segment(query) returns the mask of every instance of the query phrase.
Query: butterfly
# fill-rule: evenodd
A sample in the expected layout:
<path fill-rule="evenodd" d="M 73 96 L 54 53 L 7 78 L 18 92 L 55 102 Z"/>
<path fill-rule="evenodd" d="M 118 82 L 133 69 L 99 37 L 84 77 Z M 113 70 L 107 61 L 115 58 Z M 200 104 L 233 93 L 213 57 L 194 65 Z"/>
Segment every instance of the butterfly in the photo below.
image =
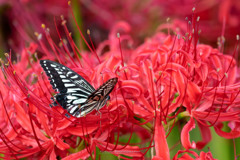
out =
<path fill-rule="evenodd" d="M 94 110 L 94 109 L 98 111 L 103 107 L 110 98 L 109 95 L 114 88 L 118 80 L 117 77 L 109 79 L 108 81 L 103 84 L 95 91 L 94 87 L 81 76 L 69 68 L 61 64 L 48 60 L 40 60 L 41 65 L 47 75 L 51 85 L 54 90 L 58 92 L 53 99 L 54 100 L 53 105 L 55 106 L 60 105 L 69 112 L 68 113 L 75 117 L 82 117 L 88 114 Z"/>

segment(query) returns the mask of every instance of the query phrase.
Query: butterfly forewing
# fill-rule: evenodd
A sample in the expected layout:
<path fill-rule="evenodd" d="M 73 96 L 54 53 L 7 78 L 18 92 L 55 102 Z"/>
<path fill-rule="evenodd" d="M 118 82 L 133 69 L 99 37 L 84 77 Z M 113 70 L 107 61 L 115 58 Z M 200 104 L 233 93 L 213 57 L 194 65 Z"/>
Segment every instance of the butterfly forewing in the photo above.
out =
<path fill-rule="evenodd" d="M 40 63 L 42 67 L 46 73 L 49 78 L 51 84 L 53 88 L 54 89 L 58 92 L 60 93 L 55 96 L 55 97 L 57 101 L 62 107 L 66 109 L 69 107 L 73 107 L 73 105 L 83 104 L 87 99 L 90 94 L 96 90 L 82 77 L 72 70 L 67 67 L 52 61 L 46 60 L 41 60 Z"/>
<path fill-rule="evenodd" d="M 55 105 L 59 104 L 65 109 L 72 115 L 76 117 L 81 117 L 86 115 L 95 109 L 98 110 L 104 106 L 109 98 L 110 93 L 113 89 L 117 82 L 118 78 L 113 78 L 109 80 L 102 85 L 96 90 L 82 77 L 78 74 L 72 70 L 67 67 L 52 61 L 48 60 L 40 60 L 40 63 L 47 75 L 53 88 L 59 93 L 54 96 L 56 101 L 54 103 Z"/>

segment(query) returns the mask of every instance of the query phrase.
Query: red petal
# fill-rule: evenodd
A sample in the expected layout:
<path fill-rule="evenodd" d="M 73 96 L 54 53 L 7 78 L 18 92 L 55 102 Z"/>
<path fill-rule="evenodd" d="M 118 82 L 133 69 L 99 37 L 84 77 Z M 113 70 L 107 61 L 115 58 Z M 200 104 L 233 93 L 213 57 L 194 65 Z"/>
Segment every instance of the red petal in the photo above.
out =
<path fill-rule="evenodd" d="M 211 112 L 210 114 L 207 112 L 193 110 L 192 112 L 192 116 L 197 119 L 200 119 L 206 121 L 212 121 L 212 122 L 216 121 L 216 118 L 218 122 L 228 121 L 239 120 L 239 118 L 237 114 L 235 113 L 237 112 L 231 112 L 223 113 L 221 112 L 219 117 L 218 114 L 219 113 L 213 113 Z"/>
<path fill-rule="evenodd" d="M 142 94 L 143 88 L 141 84 L 136 81 L 132 80 L 125 80 L 123 81 L 119 81 L 121 88 L 122 89 L 126 92 L 132 95 L 136 98 L 140 96 Z"/>
<path fill-rule="evenodd" d="M 156 123 L 155 126 L 155 133 L 154 138 L 155 146 L 156 156 L 159 157 L 164 158 L 162 159 L 166 160 L 170 159 L 170 155 L 168 146 L 165 133 L 163 125 L 161 123 L 160 118 L 158 115 L 155 122 Z"/>
<path fill-rule="evenodd" d="M 87 150 L 88 149 L 83 149 L 85 150 L 82 150 L 76 153 L 70 155 L 62 159 L 63 160 L 70 160 L 81 159 L 85 159 L 89 157 L 90 156 Z"/>
<path fill-rule="evenodd" d="M 187 94 L 189 98 L 190 103 L 195 104 L 197 104 L 198 103 L 200 98 L 201 98 L 201 89 L 197 86 L 198 85 L 192 82 L 190 80 L 187 85 Z"/>
<path fill-rule="evenodd" d="M 214 128 L 215 130 L 218 135 L 227 139 L 231 139 L 240 137 L 240 131 L 232 130 L 229 132 L 225 132 L 221 130 L 223 128 L 223 124 L 221 123 L 217 124 L 219 125 L 214 126 Z"/>
<path fill-rule="evenodd" d="M 200 154 L 200 156 L 199 160 L 217 160 L 213 158 L 211 153 L 209 152 L 206 153 L 202 151 Z"/>
<path fill-rule="evenodd" d="M 25 112 L 22 107 L 21 107 L 19 103 L 15 103 L 15 106 L 14 104 L 16 111 L 17 115 L 16 116 L 17 121 L 24 129 L 33 134 L 33 132 L 29 117 Z M 45 141 L 46 141 L 50 140 L 45 136 L 43 134 L 35 124 L 33 121 L 33 125 L 36 133 L 38 137 L 39 138 Z"/>
<path fill-rule="evenodd" d="M 185 151 L 179 150 L 173 158 L 173 160 L 193 160 L 195 159 L 186 154 L 187 153 L 191 153 L 194 157 L 198 157 L 197 153 L 193 152 L 195 151 L 187 150 Z M 178 158 L 178 154 L 179 155 L 183 153 L 186 153 L 184 154 L 183 155 L 181 158 Z"/>
<path fill-rule="evenodd" d="M 208 73 L 208 68 L 207 64 L 200 64 L 202 65 L 198 68 L 194 68 L 196 69 L 196 71 L 200 77 L 201 81 L 205 81 L 207 79 Z"/>
<path fill-rule="evenodd" d="M 55 143 L 57 147 L 61 150 L 65 150 L 70 148 L 70 146 L 68 144 L 63 142 L 60 138 L 56 138 Z"/>
<path fill-rule="evenodd" d="M 199 141 L 196 143 L 197 149 L 201 150 L 204 146 L 205 147 L 206 144 L 210 142 L 212 138 L 211 136 L 211 132 L 209 127 L 207 127 L 207 124 L 206 122 L 199 123 L 198 121 L 198 125 L 201 133 L 202 139 L 202 141 Z M 206 126 L 205 126 L 201 123 L 204 123 Z"/>
<path fill-rule="evenodd" d="M 193 148 L 194 150 L 196 147 L 196 145 L 194 141 L 193 141 L 191 145 L 189 132 L 194 128 L 195 128 L 195 123 L 193 118 L 191 116 L 191 118 L 188 122 L 183 128 L 181 134 L 181 142 L 184 148 L 189 149 Z"/>
<path fill-rule="evenodd" d="M 55 152 L 53 148 L 49 158 L 51 160 L 56 160 L 56 156 L 57 157 Z"/>
<path fill-rule="evenodd" d="M 94 127 L 92 126 L 88 126 L 86 130 L 86 127 L 69 127 L 66 129 L 68 133 L 79 136 L 84 136 L 91 133 L 99 128 L 99 125 L 95 126 Z"/>
<path fill-rule="evenodd" d="M 131 157 L 141 157 L 143 156 L 141 151 L 140 151 L 139 147 L 135 146 L 131 146 L 127 145 L 128 146 L 117 145 L 117 147 L 115 148 L 115 145 L 116 144 L 113 144 L 97 140 L 95 140 L 96 144 L 99 148 L 101 150 L 113 150 L 113 151 L 110 151 L 110 153 L 117 155 L 123 154 Z M 114 151 L 113 148 L 114 150 L 114 147 L 115 149 Z"/>
<path fill-rule="evenodd" d="M 164 159 L 160 157 L 155 156 L 151 159 L 154 160 L 164 160 Z"/>

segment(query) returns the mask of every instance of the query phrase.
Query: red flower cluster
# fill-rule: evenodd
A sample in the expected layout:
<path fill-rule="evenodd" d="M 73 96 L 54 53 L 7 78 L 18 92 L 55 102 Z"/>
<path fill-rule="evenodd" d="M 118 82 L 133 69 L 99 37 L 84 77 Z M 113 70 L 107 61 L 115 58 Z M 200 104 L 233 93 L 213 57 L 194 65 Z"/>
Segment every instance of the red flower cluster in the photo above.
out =
<path fill-rule="evenodd" d="M 56 159 L 57 156 L 66 159 L 84 159 L 88 157 L 97 158 L 97 149 L 108 152 L 121 158 L 127 159 L 131 158 L 142 159 L 150 149 L 151 151 L 151 158 L 155 160 L 164 159 L 170 159 L 169 147 L 166 139 L 171 132 L 176 123 L 180 123 L 181 119 L 190 119 L 181 129 L 181 145 L 184 149 L 178 151 L 174 158 L 189 159 L 213 159 L 210 152 L 201 152 L 199 156 L 193 149 L 202 149 L 211 139 L 211 133 L 209 127 L 213 126 L 217 134 L 225 138 L 235 138 L 240 136 L 240 132 L 238 124 L 239 118 L 238 102 L 239 98 L 239 83 L 236 78 L 237 65 L 233 57 L 237 51 L 233 51 L 233 56 L 224 55 L 218 50 L 206 45 L 198 43 L 198 20 L 194 15 L 186 34 L 178 33 L 172 36 L 159 32 L 135 49 L 127 47 L 132 43 L 131 38 L 127 35 L 116 37 L 118 30 L 128 30 L 128 24 L 120 23 L 113 28 L 108 40 L 103 42 L 96 50 L 88 44 L 83 36 L 82 37 L 91 51 L 90 53 L 78 49 L 69 32 L 63 18 L 62 23 L 68 42 L 59 34 L 61 42 L 59 46 L 55 44 L 46 28 L 44 34 L 49 43 L 50 47 L 46 47 L 39 33 L 39 45 L 32 43 L 29 48 L 23 50 L 21 58 L 16 62 L 12 62 L 11 55 L 6 54 L 7 61 L 2 63 L 2 70 L 0 74 L 1 98 L 0 110 L 1 114 L 0 143 L 1 152 L 6 159 L 11 158 L 19 159 L 24 157 Z M 66 112 L 61 106 L 50 108 L 51 97 L 55 94 L 45 75 L 42 74 L 42 69 L 39 63 L 39 59 L 47 59 L 54 60 L 74 70 L 86 79 L 96 88 L 111 77 L 118 77 L 118 82 L 111 95 L 111 99 L 104 108 L 100 109 L 101 115 L 92 112 L 85 117 L 77 118 L 64 116 Z M 190 141 L 189 132 L 196 127 L 196 123 L 199 127 L 202 137 L 201 142 Z M 134 135 L 141 138 L 141 142 L 137 144 L 130 142 Z M 228 123 L 230 129 L 228 133 L 222 130 L 223 122 Z M 43 57 L 38 57 L 35 53 L 38 47 L 44 53 Z M 129 135 L 126 142 L 122 142 L 119 138 Z M 104 51 L 105 46 L 109 46 L 109 51 Z M 51 52 L 45 48 L 51 48 Z"/>
<path fill-rule="evenodd" d="M 93 0 L 91 1 L 83 0 L 81 1 L 83 12 L 83 17 L 85 24 L 88 28 L 94 28 L 96 34 L 95 38 L 99 38 L 100 33 L 104 33 L 112 28 L 114 24 L 121 21 L 125 21 L 130 24 L 133 29 L 130 33 L 141 42 L 146 35 L 153 34 L 157 26 L 161 24 L 170 25 L 166 24 L 166 20 L 172 19 L 173 24 L 185 23 L 182 19 L 188 16 L 188 17 L 192 15 L 191 9 L 194 7 L 197 8 L 198 15 L 201 17 L 201 30 L 205 33 L 200 35 L 201 39 L 215 46 L 219 36 L 219 42 L 222 47 L 226 48 L 231 51 L 231 48 L 234 47 L 234 41 L 236 34 L 239 34 L 240 23 L 239 19 L 240 9 L 240 2 L 232 0 L 203 0 L 199 1 L 191 0 L 183 0 L 179 1 L 171 0 L 166 1 L 164 0 L 138 1 L 134 0 L 130 1 L 124 0 L 120 2 L 116 3 L 110 0 Z"/>
<path fill-rule="evenodd" d="M 54 23 L 49 23 L 53 18 L 53 16 L 67 15 L 68 7 L 66 0 L 40 0 L 42 1 L 34 0 L 1 0 L 0 4 L 1 16 L 0 14 L 1 22 L 1 26 L 0 30 L 1 38 L 1 43 L 0 47 L 6 50 L 12 49 L 16 52 L 19 52 L 19 50 L 23 49 L 26 44 L 31 42 L 35 40 L 34 34 L 34 31 L 40 31 L 42 27 L 40 27 L 42 23 L 46 23 L 49 27 L 49 28 L 54 29 Z"/>

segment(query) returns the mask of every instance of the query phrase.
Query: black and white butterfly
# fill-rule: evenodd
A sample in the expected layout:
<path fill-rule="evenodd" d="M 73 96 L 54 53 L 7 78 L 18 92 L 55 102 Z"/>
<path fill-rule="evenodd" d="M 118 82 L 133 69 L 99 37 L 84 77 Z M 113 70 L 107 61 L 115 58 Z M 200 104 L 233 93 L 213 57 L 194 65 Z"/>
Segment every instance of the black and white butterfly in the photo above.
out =
<path fill-rule="evenodd" d="M 40 60 L 41 65 L 48 77 L 52 86 L 58 93 L 54 97 L 54 101 L 53 105 L 55 106 L 59 104 L 65 109 L 73 116 L 78 117 L 82 117 L 86 115 L 96 109 L 97 111 L 103 107 L 110 98 L 109 94 L 110 94 L 119 79 L 117 77 L 110 79 L 99 87 L 96 91 L 93 86 L 88 83 L 85 79 L 75 72 L 67 67 L 58 63 L 48 60 Z"/>

